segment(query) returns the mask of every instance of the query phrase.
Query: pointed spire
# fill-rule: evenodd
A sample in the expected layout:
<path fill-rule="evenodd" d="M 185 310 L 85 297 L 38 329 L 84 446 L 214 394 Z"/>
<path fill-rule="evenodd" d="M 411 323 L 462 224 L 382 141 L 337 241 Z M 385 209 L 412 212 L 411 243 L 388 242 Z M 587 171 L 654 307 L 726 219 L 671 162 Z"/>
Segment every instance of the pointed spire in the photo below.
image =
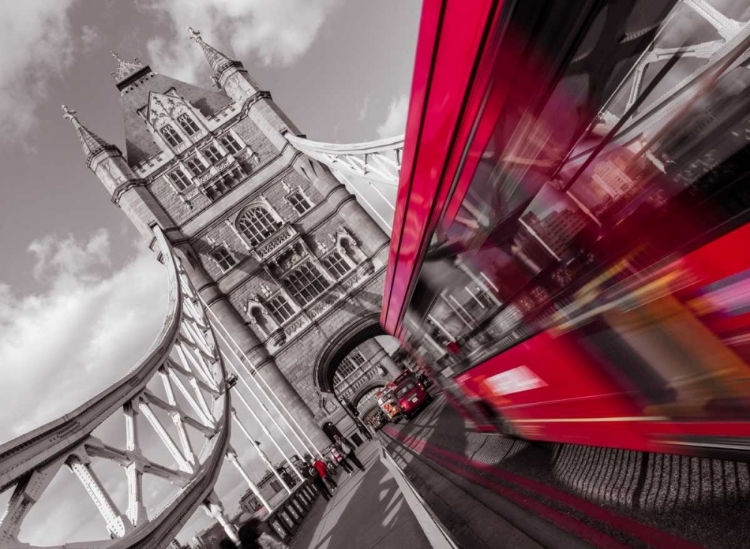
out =
<path fill-rule="evenodd" d="M 117 68 L 111 74 L 116 81 L 119 82 L 125 79 L 144 68 L 146 67 L 137 57 L 132 62 L 128 62 L 121 59 L 115 51 L 111 51 L 111 54 L 117 62 Z"/>
<path fill-rule="evenodd" d="M 221 89 L 220 81 L 222 76 L 225 71 L 233 67 L 243 68 L 240 62 L 229 58 L 204 41 L 201 35 L 200 31 L 195 30 L 191 27 L 187 27 L 191 39 L 196 41 L 202 48 L 212 70 L 213 74 L 212 80 L 217 87 Z"/>
<path fill-rule="evenodd" d="M 115 151 L 119 152 L 119 149 L 114 145 L 108 143 L 82 125 L 78 119 L 76 111 L 71 109 L 64 105 L 62 107 L 64 113 L 63 118 L 71 121 L 80 139 L 86 159 L 86 165 L 90 168 L 93 160 L 97 155 L 104 151 Z"/>

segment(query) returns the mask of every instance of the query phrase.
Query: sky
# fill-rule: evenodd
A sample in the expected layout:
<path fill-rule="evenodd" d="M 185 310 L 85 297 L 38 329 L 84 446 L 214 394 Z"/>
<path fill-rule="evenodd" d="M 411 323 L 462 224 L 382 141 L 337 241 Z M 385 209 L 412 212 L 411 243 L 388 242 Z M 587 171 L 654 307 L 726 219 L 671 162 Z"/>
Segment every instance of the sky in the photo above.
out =
<path fill-rule="evenodd" d="M 0 10 L 0 208 L 0 438 L 1 444 L 72 409 L 122 376 L 147 350 L 162 323 L 166 309 L 165 274 L 93 174 L 85 166 L 80 144 L 70 123 L 62 119 L 61 103 L 78 111 L 80 120 L 99 136 L 125 149 L 118 93 L 110 74 L 115 67 L 111 49 L 125 59 L 139 58 L 156 72 L 209 88 L 209 70 L 199 47 L 187 38 L 188 24 L 201 31 L 204 39 L 228 55 L 242 61 L 257 82 L 272 93 L 276 102 L 311 140 L 342 143 L 365 141 L 402 134 L 406 115 L 421 5 L 415 0 L 347 1 L 341 0 L 138 0 L 130 3 L 111 0 L 27 0 L 9 3 Z M 40 545 L 105 538 L 104 523 L 72 474 L 62 470 L 27 520 L 20 539 Z M 226 466 L 216 487 L 229 511 L 234 511 L 241 478 Z M 210 521 L 199 511 L 180 537 L 184 541 Z M 116 471 L 103 466 L 98 473 L 106 485 L 114 487 Z M 237 443 L 241 458 L 250 459 L 250 448 Z M 0 507 L 10 494 L 0 494 Z"/>

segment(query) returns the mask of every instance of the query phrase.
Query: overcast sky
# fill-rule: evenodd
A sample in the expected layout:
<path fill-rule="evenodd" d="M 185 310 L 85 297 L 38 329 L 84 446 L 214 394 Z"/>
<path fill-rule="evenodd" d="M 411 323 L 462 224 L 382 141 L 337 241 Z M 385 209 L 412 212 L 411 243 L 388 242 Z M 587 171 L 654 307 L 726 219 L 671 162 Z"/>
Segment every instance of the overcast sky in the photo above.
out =
<path fill-rule="evenodd" d="M 332 0 L 147 0 L 128 2 L 109 0 L 25 0 L 5 4 L 0 12 L 0 251 L 3 259 L 0 271 L 0 444 L 60 415 L 111 384 L 141 357 L 156 335 L 166 310 L 164 275 L 122 213 L 111 202 L 103 187 L 85 166 L 80 145 L 70 123 L 61 119 L 61 103 L 77 110 L 81 121 L 97 134 L 125 150 L 118 92 L 109 73 L 115 68 L 110 49 L 127 59 L 138 57 L 155 71 L 208 88 L 209 71 L 199 48 L 187 39 L 186 25 L 201 30 L 206 40 L 227 54 L 242 61 L 262 87 L 271 91 L 277 103 L 311 139 L 344 143 L 388 137 L 403 132 L 420 11 L 420 2 L 397 0 L 371 2 Z M 42 545 L 106 538 L 104 523 L 73 476 L 63 470 L 27 521 L 21 540 Z M 241 478 L 226 467 L 217 486 L 229 510 L 234 510 Z M 103 464 L 99 473 L 121 503 L 127 499 L 115 481 L 122 472 Z M 181 537 L 185 540 L 210 522 L 199 511 Z M 237 450 L 249 460 L 249 448 L 239 441 Z M 8 500 L 8 492 L 0 495 L 0 507 Z"/>

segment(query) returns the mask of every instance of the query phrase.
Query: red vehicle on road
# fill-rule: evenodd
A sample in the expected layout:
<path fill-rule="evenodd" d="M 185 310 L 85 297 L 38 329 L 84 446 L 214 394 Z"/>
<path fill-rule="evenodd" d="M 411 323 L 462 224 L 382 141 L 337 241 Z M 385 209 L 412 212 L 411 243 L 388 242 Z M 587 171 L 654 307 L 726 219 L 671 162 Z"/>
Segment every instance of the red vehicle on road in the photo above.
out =
<path fill-rule="evenodd" d="M 398 403 L 402 414 L 408 419 L 410 419 L 431 402 L 432 398 L 423 385 L 417 380 L 413 374 L 408 373 L 404 373 L 388 384 Z"/>
<path fill-rule="evenodd" d="M 640 14 L 638 33 L 627 27 L 634 22 L 631 3 L 612 4 L 607 11 L 598 3 L 426 0 L 423 12 L 381 318 L 381 324 L 432 367 L 436 379 L 476 422 L 523 438 L 631 449 L 750 459 L 750 161 L 750 79 L 731 61 L 747 51 L 748 41 L 727 47 L 726 52 L 697 69 L 680 55 L 647 68 L 648 51 L 669 50 L 662 42 L 676 27 L 694 25 L 682 12 Z M 700 41 L 700 28 L 684 34 Z"/>

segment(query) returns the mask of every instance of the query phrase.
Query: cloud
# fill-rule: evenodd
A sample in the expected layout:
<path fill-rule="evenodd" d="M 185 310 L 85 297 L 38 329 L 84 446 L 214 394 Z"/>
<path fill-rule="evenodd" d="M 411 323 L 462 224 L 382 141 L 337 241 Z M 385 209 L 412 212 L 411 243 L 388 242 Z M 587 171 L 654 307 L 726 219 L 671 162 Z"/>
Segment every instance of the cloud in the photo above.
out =
<path fill-rule="evenodd" d="M 97 266 L 109 265 L 109 254 L 110 246 L 108 232 L 102 229 L 96 232 L 84 246 L 79 245 L 72 235 L 64 240 L 59 240 L 56 235 L 49 235 L 31 242 L 27 249 L 37 257 L 33 270 L 34 277 L 40 281 L 47 279 L 54 281 L 55 285 L 85 282 L 91 282 L 95 280 L 93 269 Z"/>
<path fill-rule="evenodd" d="M 358 119 L 359 121 L 363 121 L 367 118 L 369 111 L 370 96 L 366 96 L 362 105 L 362 106 L 358 115 Z"/>
<path fill-rule="evenodd" d="M 199 48 L 188 43 L 187 27 L 191 26 L 201 31 L 206 40 L 220 49 L 225 48 L 225 54 L 239 58 L 254 56 L 267 65 L 286 66 L 295 62 L 310 48 L 327 17 L 341 0 L 205 0 L 144 0 L 139 4 L 143 8 L 155 11 L 167 17 L 172 22 L 172 31 L 169 36 L 155 38 L 149 41 L 148 48 L 150 57 L 163 73 L 172 75 L 183 80 L 194 81 L 201 65 L 205 62 Z"/>
<path fill-rule="evenodd" d="M 32 242 L 28 249 L 37 257 L 33 274 L 47 286 L 44 292 L 18 297 L 8 285 L 0 284 L 0 377 L 3 381 L 2 402 L 0 406 L 0 443 L 10 439 L 70 411 L 124 375 L 146 352 L 160 328 L 166 312 L 166 282 L 162 267 L 148 250 L 141 252 L 120 270 L 105 276 L 96 273 L 109 263 L 109 239 L 106 231 L 97 231 L 87 242 L 79 242 L 71 236 L 63 239 L 50 235 Z M 28 407 L 28 395 L 34 395 L 35 406 Z"/>
<path fill-rule="evenodd" d="M 22 2 L 5 3 L 0 13 L 0 119 L 3 129 L 0 140 L 11 142 L 26 135 L 36 122 L 36 110 L 40 101 L 45 98 L 50 78 L 59 77 L 73 62 L 74 44 L 67 13 L 74 0 L 26 0 Z"/>
<path fill-rule="evenodd" d="M 84 25 L 81 30 L 81 40 L 86 51 L 90 50 L 93 46 L 100 38 L 98 32 L 92 26 Z"/>
<path fill-rule="evenodd" d="M 385 121 L 376 128 L 376 132 L 380 138 L 387 138 L 396 136 L 404 133 L 406 125 L 406 121 L 408 112 L 409 100 L 406 94 L 393 99 L 389 106 L 388 113 Z"/>

